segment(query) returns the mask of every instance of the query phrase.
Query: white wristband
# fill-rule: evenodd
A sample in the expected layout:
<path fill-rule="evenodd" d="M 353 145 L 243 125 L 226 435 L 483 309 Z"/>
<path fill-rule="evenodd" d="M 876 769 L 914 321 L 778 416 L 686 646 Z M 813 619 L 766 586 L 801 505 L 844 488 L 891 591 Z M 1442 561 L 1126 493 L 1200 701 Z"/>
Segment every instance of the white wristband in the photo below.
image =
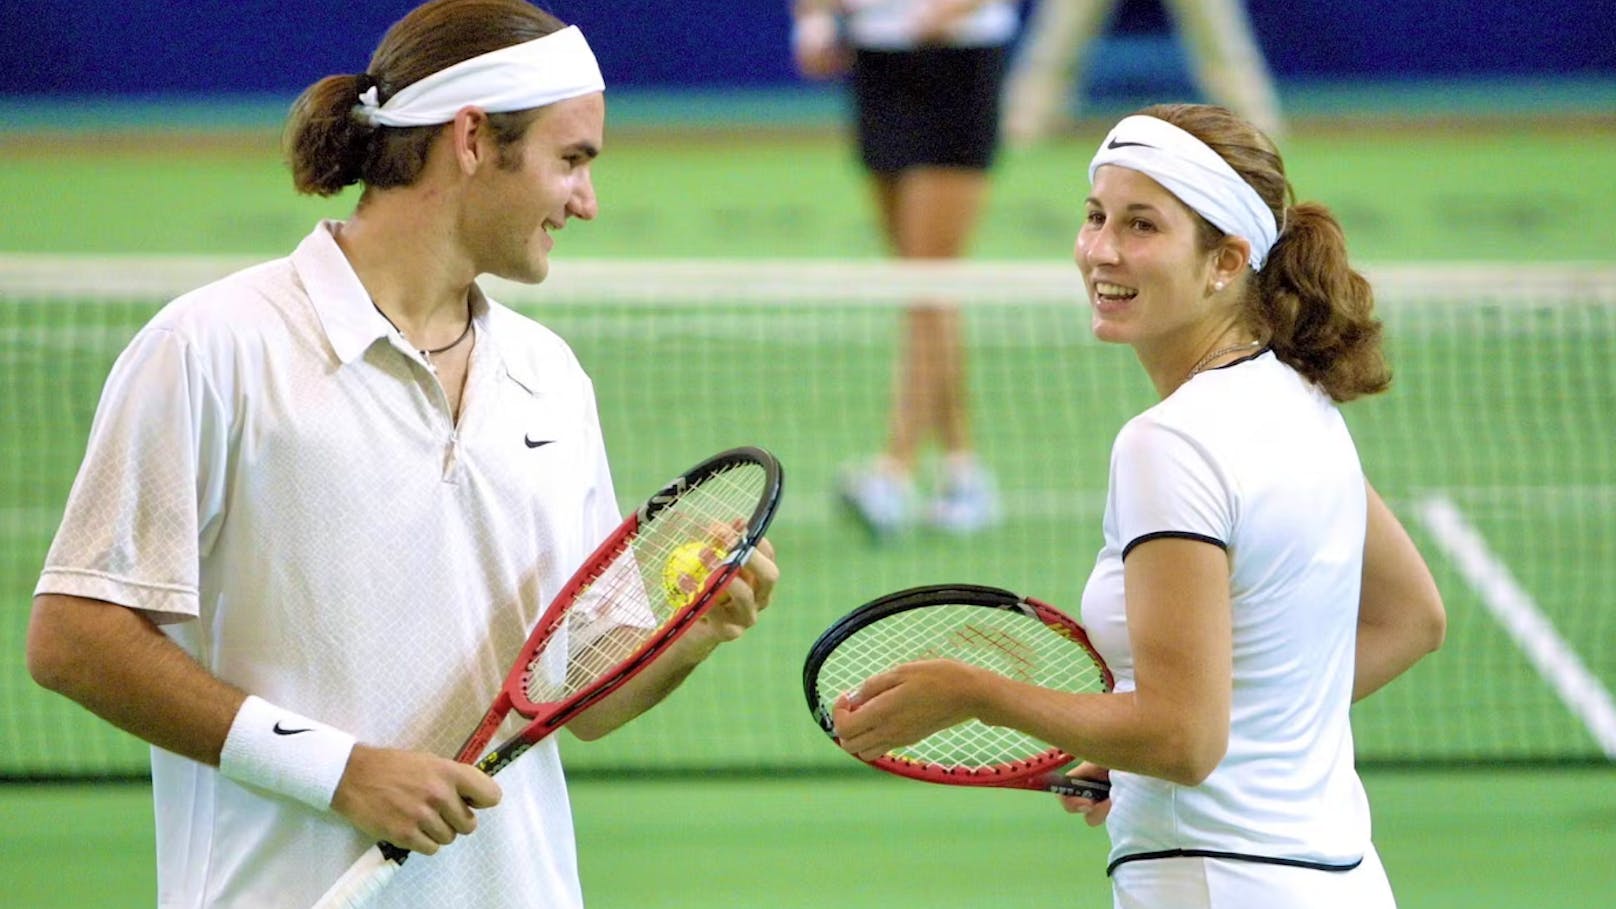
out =
<path fill-rule="evenodd" d="M 830 11 L 816 10 L 795 17 L 792 30 L 792 46 L 799 51 L 818 51 L 828 49 L 838 42 L 838 25 L 835 17 Z"/>
<path fill-rule="evenodd" d="M 289 797 L 322 811 L 328 809 L 356 741 L 354 736 L 273 705 L 257 697 L 249 696 L 237 713 L 220 754 L 220 771 L 227 778 Z"/>

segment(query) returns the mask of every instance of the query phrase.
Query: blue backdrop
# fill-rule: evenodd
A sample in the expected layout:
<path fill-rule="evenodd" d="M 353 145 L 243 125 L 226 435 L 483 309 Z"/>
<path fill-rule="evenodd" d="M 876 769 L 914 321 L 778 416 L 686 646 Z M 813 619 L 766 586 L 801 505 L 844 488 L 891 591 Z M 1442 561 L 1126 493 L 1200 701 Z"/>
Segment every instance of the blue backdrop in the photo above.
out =
<path fill-rule="evenodd" d="M 0 0 L 0 94 L 295 93 L 324 74 L 360 71 L 385 27 L 414 5 L 413 0 L 255 0 L 187 3 L 180 0 Z M 1275 74 L 1282 80 L 1544 76 L 1616 77 L 1616 3 L 1603 0 L 1248 0 L 1254 25 Z M 789 0 L 733 0 L 719 4 L 679 0 L 546 0 L 545 7 L 586 29 L 611 85 L 646 87 L 774 86 L 795 83 L 787 48 Z M 1158 0 L 1121 0 L 1111 27 L 1113 34 L 1163 34 L 1168 26 Z"/>

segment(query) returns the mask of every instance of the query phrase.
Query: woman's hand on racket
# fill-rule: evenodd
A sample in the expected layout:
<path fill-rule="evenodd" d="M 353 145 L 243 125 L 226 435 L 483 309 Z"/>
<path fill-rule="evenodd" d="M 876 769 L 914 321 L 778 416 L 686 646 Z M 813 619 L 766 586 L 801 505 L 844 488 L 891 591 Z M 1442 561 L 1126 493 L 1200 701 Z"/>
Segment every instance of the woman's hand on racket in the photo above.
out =
<path fill-rule="evenodd" d="M 1112 803 L 1110 798 L 1098 801 L 1080 796 L 1058 796 L 1063 808 L 1069 813 L 1075 813 L 1083 816 L 1088 826 L 1094 827 L 1105 823 Z M 1099 780 L 1109 783 L 1110 777 L 1109 769 L 1090 762 L 1084 761 L 1065 774 L 1073 778 L 1089 780 Z"/>
<path fill-rule="evenodd" d="M 938 731 L 973 718 L 983 685 L 989 684 L 991 674 L 956 660 L 932 659 L 905 663 L 869 678 L 856 689 L 838 697 L 832 714 L 840 747 L 863 760 L 872 760 L 894 749 L 911 745 Z"/>
<path fill-rule="evenodd" d="M 429 856 L 459 835 L 472 833 L 476 827 L 475 809 L 492 807 L 500 801 L 501 789 L 493 779 L 477 768 L 429 753 L 356 745 L 332 801 L 332 808 L 369 837 Z"/>

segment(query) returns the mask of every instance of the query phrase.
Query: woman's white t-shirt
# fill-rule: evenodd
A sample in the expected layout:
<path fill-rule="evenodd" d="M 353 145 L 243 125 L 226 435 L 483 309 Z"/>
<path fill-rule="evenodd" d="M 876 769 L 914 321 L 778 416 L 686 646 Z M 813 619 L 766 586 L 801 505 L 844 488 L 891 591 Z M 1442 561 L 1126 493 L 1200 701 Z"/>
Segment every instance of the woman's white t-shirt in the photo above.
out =
<path fill-rule="evenodd" d="M 1113 772 L 1110 866 L 1166 855 L 1198 855 L 1344 869 L 1358 863 L 1370 847 L 1370 814 L 1355 767 L 1349 716 L 1366 523 L 1366 486 L 1356 449 L 1338 409 L 1329 397 L 1267 351 L 1222 368 L 1198 374 L 1165 399 L 1124 425 L 1113 446 L 1102 548 L 1085 590 L 1081 614 L 1095 644 L 1115 673 L 1117 691 L 1133 690 L 1135 677 L 1126 619 L 1123 561 L 1133 546 L 1161 536 L 1196 538 L 1227 550 L 1230 568 L 1233 645 L 1231 726 L 1227 755 L 1202 785 L 1185 786 L 1138 774 Z"/>

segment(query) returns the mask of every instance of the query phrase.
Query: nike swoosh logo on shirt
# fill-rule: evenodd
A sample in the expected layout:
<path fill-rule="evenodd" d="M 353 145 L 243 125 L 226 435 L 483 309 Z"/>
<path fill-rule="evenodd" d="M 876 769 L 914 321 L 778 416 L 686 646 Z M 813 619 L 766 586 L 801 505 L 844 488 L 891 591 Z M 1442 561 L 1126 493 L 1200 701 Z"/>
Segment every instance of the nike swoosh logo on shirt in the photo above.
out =
<path fill-rule="evenodd" d="M 556 440 L 535 440 L 528 436 L 524 436 L 524 442 L 526 446 L 531 449 L 537 448 L 549 444 Z"/>

